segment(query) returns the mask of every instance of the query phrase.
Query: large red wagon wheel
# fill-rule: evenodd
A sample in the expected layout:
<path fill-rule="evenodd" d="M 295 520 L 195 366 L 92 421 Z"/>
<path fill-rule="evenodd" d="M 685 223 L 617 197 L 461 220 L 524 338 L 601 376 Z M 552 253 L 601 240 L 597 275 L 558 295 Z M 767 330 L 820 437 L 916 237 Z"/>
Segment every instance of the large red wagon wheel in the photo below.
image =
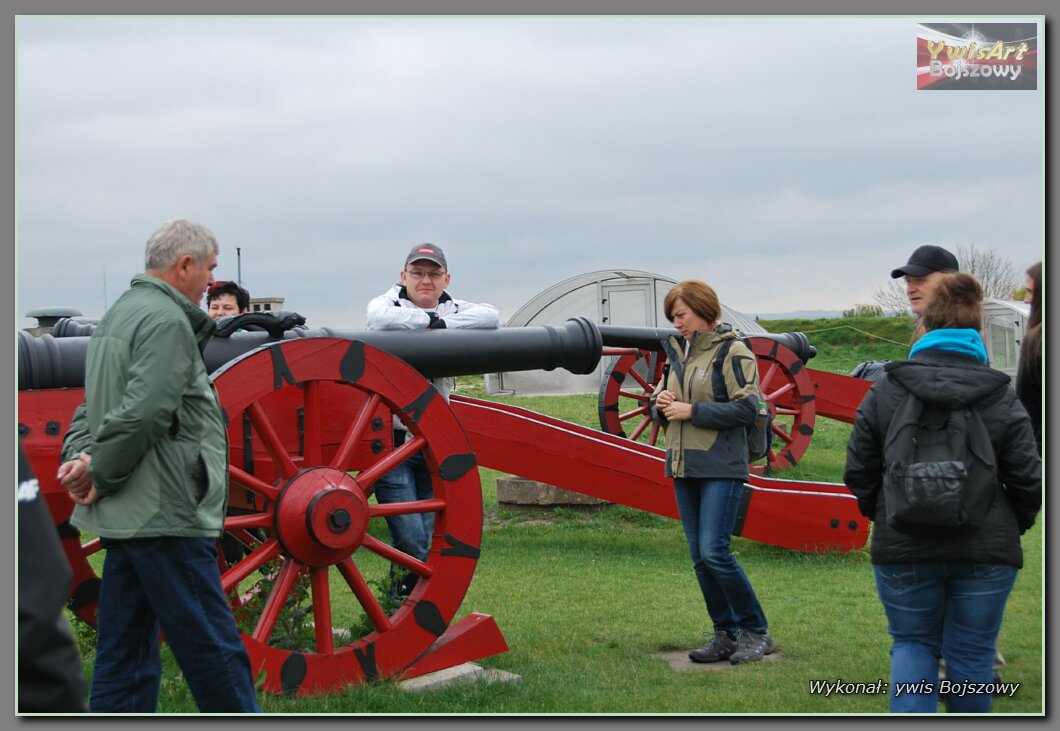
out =
<path fill-rule="evenodd" d="M 230 426 L 240 424 L 245 416 L 268 457 L 266 468 L 252 474 L 237 464 L 230 465 L 231 496 L 245 501 L 250 490 L 254 512 L 225 519 L 226 530 L 246 543 L 249 553 L 221 574 L 225 592 L 238 593 L 239 585 L 271 561 L 281 563 L 254 629 L 243 636 L 256 675 L 265 670 L 264 689 L 291 694 L 309 694 L 397 674 L 410 665 L 447 629 L 469 586 L 479 555 L 482 521 L 481 492 L 475 457 L 458 420 L 431 384 L 405 363 L 361 342 L 327 338 L 305 338 L 269 345 L 232 361 L 213 375 Z M 431 474 L 435 499 L 382 505 L 368 501 L 376 479 L 421 450 Z M 388 515 L 435 512 L 435 530 L 426 562 L 403 553 L 371 534 L 370 525 Z M 300 577 L 307 575 L 310 589 L 315 646 L 296 650 L 280 649 L 269 641 Z M 371 589 L 364 566 L 384 559 L 420 576 L 412 594 L 389 616 Z M 380 428 L 381 411 L 388 431 L 392 414 L 409 429 L 410 439 L 394 450 L 358 446 Z M 357 605 L 371 623 L 372 631 L 361 637 L 342 637 L 346 626 L 332 618 L 342 603 Z M 283 436 L 293 393 L 303 426 L 295 450 Z M 360 404 L 337 423 L 334 406 L 345 402 Z"/>
<path fill-rule="evenodd" d="M 789 348 L 777 341 L 769 338 L 751 336 L 745 340 L 757 359 L 761 391 L 772 415 L 774 439 L 766 461 L 769 470 L 784 470 L 795 466 L 805 453 L 813 435 L 816 410 L 814 385 L 802 360 Z"/>
<path fill-rule="evenodd" d="M 649 399 L 657 383 L 661 380 L 665 359 L 663 354 L 651 351 L 633 351 L 612 358 L 605 370 L 599 391 L 598 408 L 601 429 L 607 433 L 636 440 L 645 434 L 647 443 L 654 446 L 658 443 L 661 429 L 651 417 Z M 627 435 L 626 428 L 631 429 Z"/>
<path fill-rule="evenodd" d="M 762 393 L 773 416 L 773 445 L 764 462 L 752 466 L 752 471 L 760 474 L 767 470 L 784 470 L 795 466 L 805 453 L 812 437 L 816 411 L 814 385 L 801 360 L 790 348 L 773 339 L 751 336 L 745 340 L 757 359 Z M 629 438 L 638 439 L 648 428 L 648 444 L 656 444 L 659 431 L 651 421 L 647 400 L 660 378 L 665 361 L 662 355 L 650 350 L 616 356 L 607 369 L 599 392 L 598 407 L 602 431 L 619 436 L 626 436 L 624 422 L 635 425 Z"/>

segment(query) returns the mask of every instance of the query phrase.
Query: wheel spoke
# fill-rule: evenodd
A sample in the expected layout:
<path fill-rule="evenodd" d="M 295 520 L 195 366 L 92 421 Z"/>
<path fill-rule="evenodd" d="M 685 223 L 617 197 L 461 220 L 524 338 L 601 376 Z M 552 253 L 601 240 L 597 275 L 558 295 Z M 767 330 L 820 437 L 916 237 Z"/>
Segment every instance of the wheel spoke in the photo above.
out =
<path fill-rule="evenodd" d="M 102 547 L 100 538 L 96 538 L 82 544 L 82 553 L 86 556 L 92 555 L 100 551 Z"/>
<path fill-rule="evenodd" d="M 648 439 L 648 443 L 653 446 L 657 444 L 659 435 L 660 425 L 652 419 L 652 427 Z"/>
<path fill-rule="evenodd" d="M 368 509 L 369 517 L 374 517 L 433 512 L 440 512 L 444 510 L 446 504 L 444 500 L 436 499 L 410 501 L 381 504 L 369 504 Z"/>
<path fill-rule="evenodd" d="M 795 386 L 794 382 L 789 381 L 777 390 L 769 393 L 764 393 L 767 401 L 775 401 L 782 395 L 792 390 Z"/>
<path fill-rule="evenodd" d="M 775 416 L 796 416 L 801 415 L 802 411 L 798 409 L 789 408 L 777 407 L 775 411 Z"/>
<path fill-rule="evenodd" d="M 330 654 L 334 651 L 334 637 L 333 632 L 327 566 L 310 567 L 313 612 L 314 620 L 316 649 L 317 653 Z"/>
<path fill-rule="evenodd" d="M 626 413 L 619 416 L 619 420 L 622 421 L 627 420 L 634 417 L 646 414 L 650 410 L 650 406 L 646 405 Z"/>
<path fill-rule="evenodd" d="M 258 642 L 267 643 L 275 627 L 283 608 L 303 565 L 299 562 L 292 558 L 287 558 L 283 563 L 253 632 L 252 637 Z"/>
<path fill-rule="evenodd" d="M 233 591 L 237 585 L 253 572 L 280 554 L 281 546 L 278 540 L 270 539 L 260 546 L 248 556 L 238 562 L 222 575 L 222 587 L 225 593 Z"/>
<path fill-rule="evenodd" d="M 405 568 L 425 577 L 433 574 L 433 569 L 427 564 L 369 535 L 365 535 L 362 545 L 369 550 Z"/>
<path fill-rule="evenodd" d="M 358 474 L 357 479 L 363 490 L 371 485 L 380 477 L 418 452 L 426 445 L 426 438 L 418 436 L 393 451 L 374 465 Z"/>
<path fill-rule="evenodd" d="M 233 529 L 227 525 L 225 527 L 226 532 L 246 547 L 254 547 L 261 545 L 262 541 L 247 530 L 243 529 Z"/>
<path fill-rule="evenodd" d="M 632 440 L 637 440 L 648 426 L 655 422 L 649 417 L 645 417 L 632 433 L 629 438 Z"/>
<path fill-rule="evenodd" d="M 347 558 L 336 565 L 339 571 L 360 603 L 370 621 L 377 632 L 384 632 L 390 629 L 392 625 L 361 573 L 351 558 Z"/>
<path fill-rule="evenodd" d="M 631 368 L 628 374 L 630 376 L 646 391 L 650 393 L 655 389 L 643 376 L 641 376 L 635 369 Z"/>
<path fill-rule="evenodd" d="M 253 528 L 264 528 L 271 527 L 274 519 L 272 513 L 257 513 L 252 514 L 233 516 L 226 516 L 224 526 L 226 530 Z"/>
<path fill-rule="evenodd" d="M 760 378 L 760 390 L 764 393 L 768 390 L 768 386 L 772 381 L 778 370 L 779 366 L 778 362 L 775 360 L 769 360 L 769 367 L 765 375 Z"/>
<path fill-rule="evenodd" d="M 794 440 L 794 436 L 789 434 L 786 430 L 777 423 L 775 421 L 772 427 L 772 431 L 784 441 L 788 444 L 791 444 Z"/>
<path fill-rule="evenodd" d="M 229 475 L 230 481 L 235 483 L 252 491 L 271 501 L 275 501 L 280 492 L 278 488 L 265 482 L 237 467 L 229 464 Z"/>
<path fill-rule="evenodd" d="M 650 394 L 646 393 L 639 394 L 627 391 L 620 390 L 617 396 L 637 400 L 642 402 L 646 402 L 650 401 Z"/>
<path fill-rule="evenodd" d="M 332 467 L 348 471 L 348 466 L 354 451 L 370 422 L 372 415 L 377 409 L 381 399 L 378 394 L 373 393 L 364 403 L 357 417 L 351 425 L 331 463 Z"/>
<path fill-rule="evenodd" d="M 247 413 L 255 430 L 258 434 L 278 469 L 282 477 L 289 478 L 295 475 L 298 469 L 284 447 L 278 435 L 266 415 L 259 402 L 255 401 L 247 409 Z"/>
<path fill-rule="evenodd" d="M 312 379 L 304 384 L 303 440 L 303 466 L 318 465 L 322 464 L 322 424 L 320 382 Z"/>

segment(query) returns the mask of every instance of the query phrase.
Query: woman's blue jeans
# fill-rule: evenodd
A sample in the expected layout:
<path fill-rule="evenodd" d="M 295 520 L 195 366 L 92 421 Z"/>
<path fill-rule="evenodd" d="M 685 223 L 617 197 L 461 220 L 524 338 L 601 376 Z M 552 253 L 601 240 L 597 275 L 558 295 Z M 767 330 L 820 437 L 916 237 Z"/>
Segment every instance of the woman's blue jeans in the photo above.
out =
<path fill-rule="evenodd" d="M 886 614 L 893 642 L 891 652 L 890 712 L 899 713 L 933 713 L 937 711 L 940 687 L 938 666 L 940 656 L 946 660 L 946 681 L 950 684 L 992 682 L 994 675 L 993 665 L 996 640 L 1002 621 L 1004 608 L 1017 574 L 1016 567 L 1005 565 L 954 563 L 924 563 L 920 564 L 879 564 L 874 567 L 877 589 Z M 948 694 L 944 696 L 949 712 L 957 713 L 989 712 L 992 699 L 990 693 Z"/>
<path fill-rule="evenodd" d="M 724 631 L 734 636 L 742 629 L 758 633 L 767 632 L 767 621 L 749 580 L 730 550 L 731 536 L 744 487 L 742 480 L 675 478 L 675 493 L 677 505 L 696 574 L 715 632 Z"/>
<path fill-rule="evenodd" d="M 157 706 L 161 675 L 159 632 L 161 628 L 201 713 L 249 713 L 262 711 L 256 697 L 249 660 L 221 585 L 215 539 L 164 537 L 123 540 L 104 539 L 105 556 L 98 610 L 98 636 L 90 699 L 90 711 L 110 713 L 154 713 Z"/>

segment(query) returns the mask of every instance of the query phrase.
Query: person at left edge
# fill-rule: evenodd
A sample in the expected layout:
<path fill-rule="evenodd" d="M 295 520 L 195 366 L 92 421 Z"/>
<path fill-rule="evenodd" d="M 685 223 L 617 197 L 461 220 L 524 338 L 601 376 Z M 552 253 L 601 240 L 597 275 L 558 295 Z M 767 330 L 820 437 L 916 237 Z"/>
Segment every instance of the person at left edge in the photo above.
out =
<path fill-rule="evenodd" d="M 212 279 L 219 249 L 215 237 L 206 227 L 183 218 L 165 222 L 146 242 L 145 269 L 106 313 L 92 334 L 87 353 L 84 402 L 77 409 L 64 442 L 58 477 L 76 503 L 70 523 L 99 537 L 105 550 L 97 619 L 97 648 L 89 700 L 91 712 L 152 713 L 157 707 L 161 676 L 160 628 L 201 712 L 260 712 L 248 658 L 221 583 L 215 545 L 222 532 L 227 496 L 227 435 L 222 412 L 201 353 L 216 324 L 198 305 Z"/>
<path fill-rule="evenodd" d="M 18 447 L 18 666 L 17 709 L 18 713 L 72 713 L 85 711 L 85 681 L 80 654 L 69 623 L 62 611 L 71 590 L 72 571 L 62 549 L 57 531 L 21 442 Z"/>
<path fill-rule="evenodd" d="M 454 328 L 495 329 L 499 322 L 499 311 L 490 304 L 470 302 L 453 298 L 447 290 L 451 277 L 444 252 L 435 244 L 425 243 L 412 248 L 399 275 L 399 281 L 385 293 L 372 299 L 367 306 L 367 329 L 412 330 Z M 429 499 L 434 495 L 429 472 L 422 454 L 418 453 L 378 479 L 373 488 L 379 503 L 390 503 Z M 392 515 L 386 518 L 393 545 L 399 550 L 422 561 L 427 559 L 430 539 L 434 529 L 434 513 Z M 410 593 L 419 576 L 410 572 L 402 577 L 394 593 L 400 597 Z M 452 378 L 435 378 L 431 382 L 443 398 L 448 400 L 452 385 Z M 407 435 L 406 427 L 395 417 L 393 425 L 395 447 L 403 444 Z"/>

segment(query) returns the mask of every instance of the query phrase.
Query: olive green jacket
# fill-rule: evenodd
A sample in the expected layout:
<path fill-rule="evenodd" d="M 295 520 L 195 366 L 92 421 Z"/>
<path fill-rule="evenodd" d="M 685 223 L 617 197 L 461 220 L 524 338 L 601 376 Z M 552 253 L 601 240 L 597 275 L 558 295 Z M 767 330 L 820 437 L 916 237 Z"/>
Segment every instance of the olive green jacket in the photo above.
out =
<path fill-rule="evenodd" d="M 680 478 L 748 479 L 749 455 L 745 428 L 754 422 L 758 410 L 759 382 L 756 358 L 733 330 L 723 323 L 716 331 L 698 331 L 694 333 L 687 354 L 684 339 L 672 337 L 665 346 L 670 366 L 667 378 L 660 382 L 651 396 L 652 414 L 661 424 L 668 425 L 666 434 L 667 452 L 666 476 Z M 665 389 L 674 393 L 678 401 L 692 404 L 692 419 L 669 423 L 655 405 L 656 397 Z M 722 369 L 729 401 L 716 404 L 713 394 L 713 360 L 718 346 L 725 339 L 738 339 L 730 347 Z"/>
<path fill-rule="evenodd" d="M 145 273 L 132 278 L 131 286 L 107 312 L 92 334 L 87 353 L 84 402 L 78 408 L 64 441 L 63 460 L 74 459 L 82 450 L 90 455 L 89 476 L 102 499 L 90 506 L 76 506 L 71 521 L 76 526 L 101 537 L 124 539 L 146 537 L 217 537 L 221 533 L 227 500 L 228 444 L 222 411 L 201 354 L 215 327 L 208 315 L 168 283 Z"/>

